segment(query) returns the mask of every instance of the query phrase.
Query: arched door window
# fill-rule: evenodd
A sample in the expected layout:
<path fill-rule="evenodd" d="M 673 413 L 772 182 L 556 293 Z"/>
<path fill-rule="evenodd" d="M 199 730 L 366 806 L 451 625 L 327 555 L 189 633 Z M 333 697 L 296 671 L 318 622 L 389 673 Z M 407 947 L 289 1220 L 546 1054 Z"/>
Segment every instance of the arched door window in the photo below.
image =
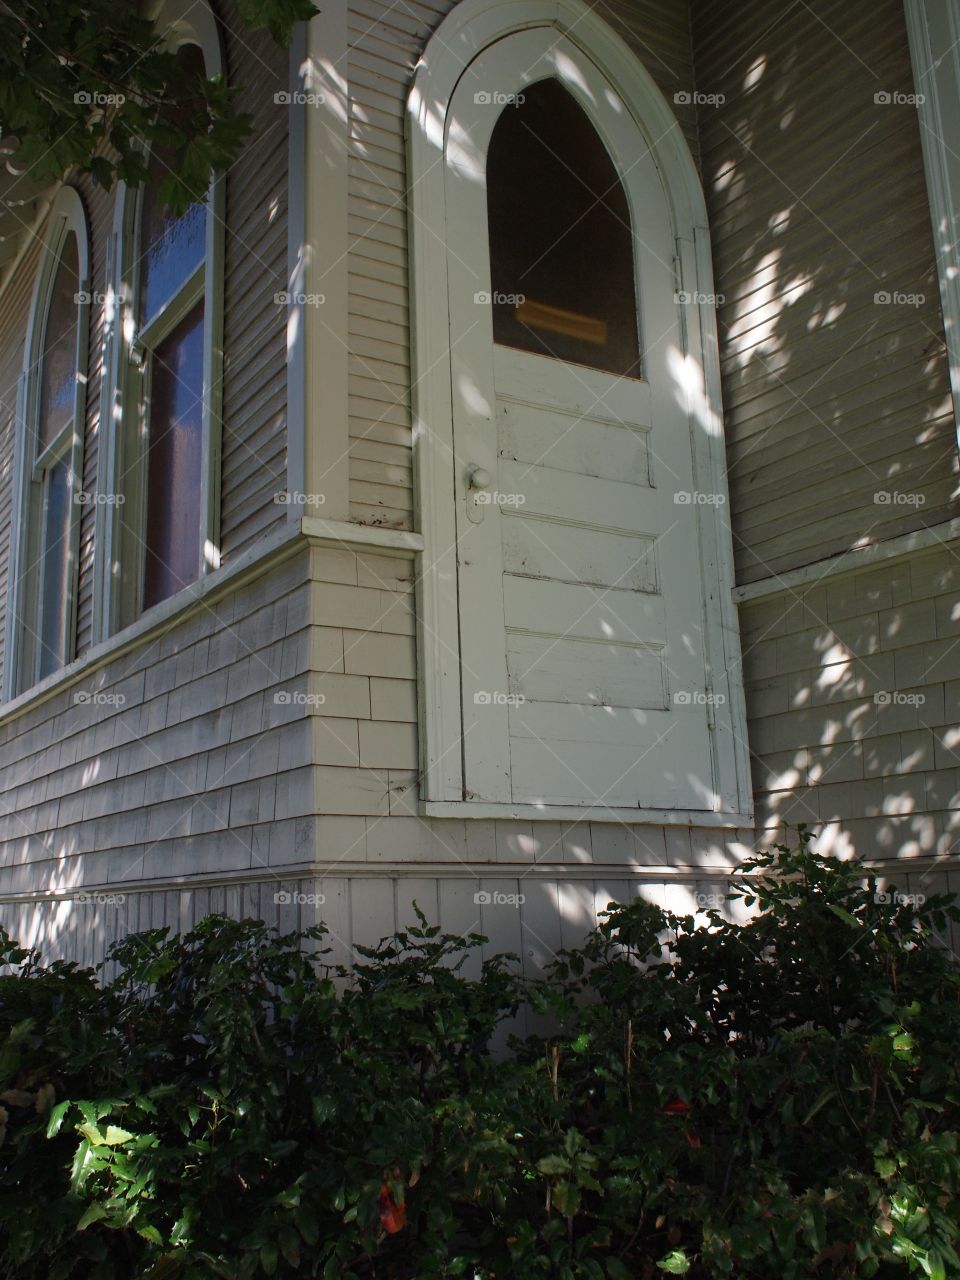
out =
<path fill-rule="evenodd" d="M 605 146 L 582 108 L 556 79 L 548 78 L 526 87 L 501 113 L 491 139 L 487 163 L 487 191 L 494 339 L 499 344 L 621 374 L 639 376 L 640 366 L 636 285 L 630 212 L 624 187 Z"/>
<path fill-rule="evenodd" d="M 10 694 L 24 690 L 69 662 L 73 655 L 73 633 L 80 506 L 80 482 L 85 406 L 88 248 L 86 223 L 80 198 L 73 188 L 63 188 L 53 203 L 35 294 L 22 381 L 16 531 L 7 689 Z"/>

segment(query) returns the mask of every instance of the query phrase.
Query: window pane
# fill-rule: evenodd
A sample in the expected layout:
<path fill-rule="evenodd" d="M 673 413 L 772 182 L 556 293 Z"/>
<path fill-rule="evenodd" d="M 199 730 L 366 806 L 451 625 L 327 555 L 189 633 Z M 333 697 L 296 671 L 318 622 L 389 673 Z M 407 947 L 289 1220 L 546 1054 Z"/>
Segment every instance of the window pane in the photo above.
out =
<path fill-rule="evenodd" d="M 622 374 L 640 375 L 633 246 L 627 197 L 607 150 L 583 110 L 556 80 L 548 79 L 523 89 L 523 103 L 505 106 L 492 134 L 487 164 L 487 185 L 494 338 L 500 344 Z"/>
<path fill-rule="evenodd" d="M 174 217 L 162 206 L 159 196 L 160 182 L 174 168 L 175 158 L 171 149 L 155 146 L 149 165 L 149 174 L 143 188 L 140 228 L 140 325 L 145 326 L 172 297 L 203 260 L 205 255 L 206 207 L 203 203 L 194 204 L 179 218 Z M 190 74 L 204 75 L 202 52 L 196 45 L 185 45 L 178 51 L 178 60 Z"/>
<path fill-rule="evenodd" d="M 77 383 L 78 292 L 80 286 L 77 236 L 72 232 L 67 235 L 54 277 L 43 335 L 39 372 L 40 386 L 38 432 L 38 453 L 50 444 L 70 422 L 74 414 Z"/>
<path fill-rule="evenodd" d="M 62 459 L 46 473 L 44 484 L 44 502 L 41 550 L 42 590 L 40 604 L 39 635 L 39 678 L 59 669 L 65 662 L 67 617 L 71 511 L 70 465 L 68 459 Z"/>
<path fill-rule="evenodd" d="M 151 386 L 147 461 L 144 605 L 145 609 L 171 595 L 195 579 L 198 572 L 203 389 L 204 309 L 201 301 L 157 348 L 151 358 Z"/>

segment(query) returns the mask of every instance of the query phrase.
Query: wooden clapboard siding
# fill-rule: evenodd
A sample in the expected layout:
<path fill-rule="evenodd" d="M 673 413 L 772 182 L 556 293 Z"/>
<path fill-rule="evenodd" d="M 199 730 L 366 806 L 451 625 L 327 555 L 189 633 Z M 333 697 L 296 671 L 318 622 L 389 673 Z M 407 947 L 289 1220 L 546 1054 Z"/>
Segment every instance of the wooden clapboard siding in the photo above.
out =
<path fill-rule="evenodd" d="M 835 554 L 864 539 L 878 540 L 955 516 L 956 453 L 929 213 L 916 111 L 908 105 L 874 103 L 876 92 L 914 92 L 900 0 L 819 0 L 787 9 L 769 0 L 734 6 L 707 0 L 693 8 L 694 55 L 699 93 L 724 95 L 723 104 L 699 110 L 701 154 L 714 251 L 732 510 L 739 580 L 754 580 Z M 881 292 L 923 295 L 919 305 L 879 305 L 874 295 Z M 918 495 L 910 504 L 876 501 L 885 492 Z"/>
<path fill-rule="evenodd" d="M 85 494 L 92 495 L 97 491 L 101 404 L 104 374 L 109 370 L 109 352 L 105 350 L 108 280 L 108 250 L 114 213 L 114 196 L 87 180 L 78 183 L 87 213 L 90 256 L 90 292 L 87 370 L 88 378 L 84 440 L 82 486 Z M 91 502 L 81 507 L 76 631 L 76 646 L 78 657 L 90 647 L 92 634 L 96 505 Z"/>
<path fill-rule="evenodd" d="M 390 5 L 384 0 L 352 0 L 349 12 L 349 274 L 349 312 L 350 518 L 361 522 L 408 528 L 413 520 L 410 444 L 409 340 L 404 110 L 413 69 L 431 33 L 453 5 L 448 3 Z M 688 4 L 616 1 L 598 5 L 597 10 L 632 48 L 669 99 L 694 87 Z M 693 105 L 677 105 L 677 117 L 690 144 L 696 149 L 696 114 Z M 370 449 L 371 445 L 390 446 L 389 454 Z"/>
<path fill-rule="evenodd" d="M 0 296 L 0 670 L 5 659 L 6 620 L 12 540 L 12 515 L 18 391 L 23 367 L 26 325 L 40 262 L 42 237 L 33 240 Z"/>
<path fill-rule="evenodd" d="M 286 487 L 286 308 L 274 299 L 287 288 L 288 108 L 275 103 L 273 95 L 288 88 L 288 53 L 261 31 L 253 32 L 242 25 L 231 3 L 222 8 L 228 75 L 238 90 L 238 107 L 252 116 L 254 132 L 226 176 L 223 414 L 221 474 L 221 549 L 225 563 L 284 518 L 286 509 L 274 500 Z"/>

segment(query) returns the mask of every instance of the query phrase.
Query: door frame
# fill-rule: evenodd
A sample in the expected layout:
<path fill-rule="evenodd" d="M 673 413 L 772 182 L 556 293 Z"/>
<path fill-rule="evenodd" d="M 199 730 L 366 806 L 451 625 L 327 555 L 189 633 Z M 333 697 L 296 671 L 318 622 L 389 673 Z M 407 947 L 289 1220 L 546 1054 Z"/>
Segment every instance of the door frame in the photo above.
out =
<path fill-rule="evenodd" d="M 625 43 L 580 0 L 460 0 L 429 40 L 415 70 L 406 114 L 412 347 L 411 366 L 416 511 L 425 546 L 418 563 L 418 697 L 421 765 L 420 810 L 429 815 L 649 822 L 740 827 L 752 824 L 752 799 L 730 529 L 712 265 L 706 208 L 697 170 L 674 114 L 649 74 Z M 458 83 L 473 61 L 492 44 L 516 32 L 543 27 L 567 38 L 602 71 L 647 139 L 660 172 L 673 218 L 678 288 L 697 300 L 679 308 L 685 361 L 677 376 L 691 428 L 693 472 L 698 491 L 722 496 L 722 502 L 697 505 L 700 568 L 703 581 L 705 658 L 710 688 L 715 696 L 713 750 L 717 802 L 714 810 L 605 809 L 551 805 L 493 804 L 463 800 L 462 727 L 449 313 L 447 271 L 444 148 L 448 108 Z"/>

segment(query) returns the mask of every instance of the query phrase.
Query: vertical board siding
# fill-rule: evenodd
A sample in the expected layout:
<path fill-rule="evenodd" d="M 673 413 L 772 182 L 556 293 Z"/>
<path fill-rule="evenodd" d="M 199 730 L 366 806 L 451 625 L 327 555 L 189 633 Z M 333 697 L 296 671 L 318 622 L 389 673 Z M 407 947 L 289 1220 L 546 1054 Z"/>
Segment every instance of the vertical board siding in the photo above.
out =
<path fill-rule="evenodd" d="M 453 5 L 416 3 L 395 6 L 380 0 L 352 0 L 349 11 L 349 314 L 350 518 L 363 523 L 409 529 L 413 521 L 410 385 L 404 111 L 412 73 L 430 35 Z M 676 94 L 692 93 L 694 77 L 688 4 L 629 3 L 617 0 L 595 8 L 638 56 L 671 103 Z M 678 123 L 696 149 L 695 109 L 691 103 L 676 105 Z"/>
<path fill-rule="evenodd" d="M 221 473 L 221 551 L 225 563 L 285 518 L 285 508 L 275 502 L 275 496 L 286 488 L 286 307 L 274 299 L 287 288 L 288 106 L 275 103 L 274 95 L 288 89 L 288 53 L 262 31 L 252 32 L 242 25 L 232 4 L 223 5 L 223 33 L 229 79 L 237 88 L 237 106 L 252 117 L 253 131 L 226 176 L 223 409 Z"/>
<path fill-rule="evenodd" d="M 770 0 L 735 7 L 711 0 L 693 7 L 694 45 L 698 92 L 721 97 L 720 105 L 701 105 L 699 113 L 702 168 L 710 215 L 719 315 L 730 488 L 739 581 L 756 580 L 839 552 L 862 540 L 875 541 L 952 517 L 958 469 L 932 237 L 916 111 L 909 103 L 876 103 L 875 93 L 914 93 L 906 33 L 900 0 L 820 0 L 786 9 Z M 881 304 L 875 294 L 917 295 L 910 302 Z"/>

